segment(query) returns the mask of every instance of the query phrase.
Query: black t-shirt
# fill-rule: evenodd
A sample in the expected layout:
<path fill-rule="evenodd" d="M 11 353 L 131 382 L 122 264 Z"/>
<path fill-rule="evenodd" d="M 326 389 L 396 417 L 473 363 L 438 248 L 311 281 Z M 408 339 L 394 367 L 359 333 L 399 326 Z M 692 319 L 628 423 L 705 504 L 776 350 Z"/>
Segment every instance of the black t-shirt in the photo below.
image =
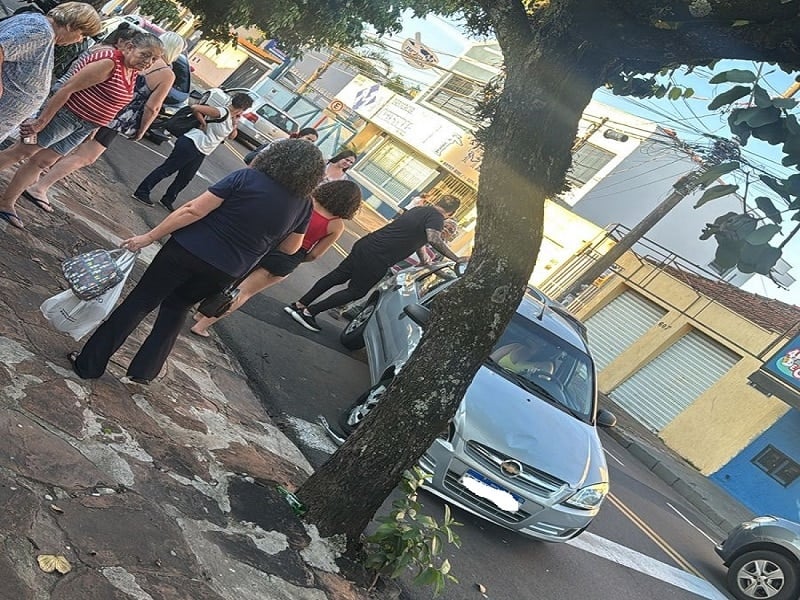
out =
<path fill-rule="evenodd" d="M 432 206 L 420 206 L 407 211 L 390 223 L 360 239 L 354 247 L 359 252 L 365 252 L 380 261 L 388 267 L 406 258 L 428 242 L 426 229 L 442 231 L 444 224 L 444 215 Z"/>
<path fill-rule="evenodd" d="M 224 272 L 235 277 L 242 276 L 265 254 L 277 246 L 290 233 L 305 233 L 311 216 L 312 204 L 310 199 L 292 196 L 285 188 L 258 170 L 246 168 L 232 173 L 210 187 L 208 191 L 224 200 L 220 206 L 198 221 L 174 232 L 172 236 L 179 244 L 194 255 Z"/>

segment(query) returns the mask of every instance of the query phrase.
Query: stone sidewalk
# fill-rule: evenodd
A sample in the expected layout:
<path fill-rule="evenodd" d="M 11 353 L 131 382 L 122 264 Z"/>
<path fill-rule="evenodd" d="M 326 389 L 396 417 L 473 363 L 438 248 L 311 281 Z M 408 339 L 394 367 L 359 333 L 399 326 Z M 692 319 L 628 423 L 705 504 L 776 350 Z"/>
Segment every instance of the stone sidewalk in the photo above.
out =
<path fill-rule="evenodd" d="M 27 227 L 22 232 L 0 223 L 0 303 L 5 317 L 0 323 L 0 551 L 0 599 L 5 600 L 348 600 L 368 597 L 339 574 L 336 550 L 319 539 L 313 527 L 302 526 L 275 490 L 277 484 L 294 490 L 312 470 L 305 458 L 270 420 L 237 364 L 221 350 L 182 335 L 163 373 L 148 387 L 123 382 L 124 369 L 150 325 L 140 328 L 115 357 L 108 374 L 96 381 L 82 381 L 73 375 L 65 355 L 81 345 L 50 327 L 38 310 L 42 301 L 65 287 L 59 266 L 62 259 L 96 247 L 112 248 L 121 236 L 130 235 L 124 216 L 109 197 L 99 209 L 62 195 L 67 207 L 56 201 L 57 213 L 48 215 L 21 200 L 18 211 Z M 44 554 L 63 555 L 72 569 L 65 575 L 42 572 L 36 558 Z M 137 280 L 143 269 L 141 260 L 131 279 Z"/>

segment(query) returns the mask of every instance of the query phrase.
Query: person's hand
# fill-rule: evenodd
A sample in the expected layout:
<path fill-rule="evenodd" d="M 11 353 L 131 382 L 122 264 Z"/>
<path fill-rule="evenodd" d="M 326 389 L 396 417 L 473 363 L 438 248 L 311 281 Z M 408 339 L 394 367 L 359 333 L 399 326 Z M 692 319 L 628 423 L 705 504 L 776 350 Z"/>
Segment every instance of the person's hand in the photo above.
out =
<path fill-rule="evenodd" d="M 22 136 L 26 136 L 34 134 L 40 132 L 44 128 L 45 124 L 40 119 L 36 118 L 32 119 L 29 119 L 25 121 L 20 125 L 19 129 Z"/>
<path fill-rule="evenodd" d="M 149 245 L 153 242 L 149 234 L 144 234 L 127 239 L 121 242 L 120 247 L 130 251 L 135 252 Z"/>
<path fill-rule="evenodd" d="M 470 256 L 460 256 L 456 261 L 457 264 L 465 264 L 469 262 L 470 258 Z"/>

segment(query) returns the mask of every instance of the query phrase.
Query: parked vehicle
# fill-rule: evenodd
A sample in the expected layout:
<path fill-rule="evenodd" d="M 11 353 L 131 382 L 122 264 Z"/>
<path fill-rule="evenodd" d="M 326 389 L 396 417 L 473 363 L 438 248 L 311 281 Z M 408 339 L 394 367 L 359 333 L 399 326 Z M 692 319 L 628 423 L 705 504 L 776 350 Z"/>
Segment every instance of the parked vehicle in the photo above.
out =
<path fill-rule="evenodd" d="M 288 138 L 290 134 L 299 130 L 299 125 L 292 117 L 262 97 L 258 97 L 252 107 L 240 116 L 238 124 L 238 132 L 237 139 L 249 147 L 254 148 L 263 144 L 281 139 Z"/>
<path fill-rule="evenodd" d="M 798 600 L 800 596 L 800 524 L 789 520 L 771 516 L 760 516 L 739 525 L 731 531 L 726 539 L 714 548 L 728 569 L 727 574 L 727 585 L 733 596 L 739 600 L 754 600 L 768 598 L 772 600 Z"/>
<path fill-rule="evenodd" d="M 526 295 L 493 352 L 475 376 L 447 432 L 443 432 L 418 463 L 432 478 L 427 488 L 445 500 L 498 525 L 544 541 L 561 542 L 574 538 L 586 529 L 596 515 L 609 489 L 608 469 L 596 426 L 612 427 L 616 422 L 614 415 L 598 408 L 595 369 L 580 323 L 552 308 L 544 295 L 533 289 Z M 341 334 L 341 340 L 348 348 L 366 346 L 372 386 L 342 414 L 339 425 L 345 436 L 353 431 L 380 400 L 393 377 L 402 369 L 420 340 L 429 302 L 460 277 L 452 262 L 410 268 L 384 280 Z M 505 349 L 520 344 L 535 348 L 550 356 L 551 365 L 513 372 L 500 356 Z"/>

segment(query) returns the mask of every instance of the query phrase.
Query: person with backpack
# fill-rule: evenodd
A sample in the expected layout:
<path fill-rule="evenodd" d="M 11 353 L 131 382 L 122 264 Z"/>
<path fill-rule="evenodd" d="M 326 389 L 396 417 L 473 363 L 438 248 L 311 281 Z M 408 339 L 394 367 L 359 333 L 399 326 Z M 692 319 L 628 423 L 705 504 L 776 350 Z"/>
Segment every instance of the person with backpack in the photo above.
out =
<path fill-rule="evenodd" d="M 236 121 L 243 112 L 252 106 L 253 100 L 248 94 L 240 93 L 233 96 L 229 105 L 223 109 L 204 104 L 196 104 L 190 107 L 192 117 L 197 124 L 178 137 L 172 151 L 163 164 L 151 172 L 138 186 L 132 195 L 133 198 L 149 206 L 155 206 L 150 197 L 151 191 L 159 182 L 177 172 L 177 175 L 159 202 L 170 211 L 174 210 L 173 204 L 179 194 L 189 183 L 196 174 L 206 157 L 212 153 L 225 139 L 235 139 L 237 133 Z"/>

